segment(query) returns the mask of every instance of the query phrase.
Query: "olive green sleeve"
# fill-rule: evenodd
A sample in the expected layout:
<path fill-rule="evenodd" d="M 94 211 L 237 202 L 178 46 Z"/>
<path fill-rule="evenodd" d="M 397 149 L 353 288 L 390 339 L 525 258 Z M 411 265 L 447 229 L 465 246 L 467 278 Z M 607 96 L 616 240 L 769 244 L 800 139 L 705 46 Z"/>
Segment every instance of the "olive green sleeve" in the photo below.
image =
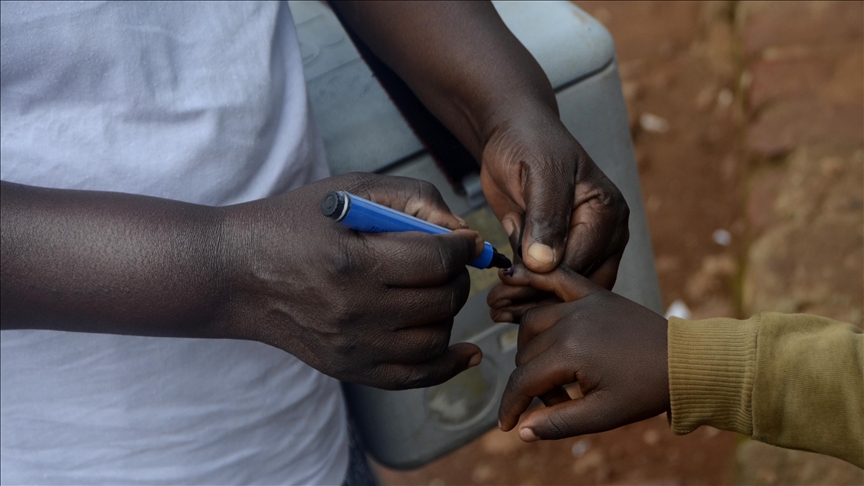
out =
<path fill-rule="evenodd" d="M 718 318 L 695 321 L 671 318 L 668 327 L 668 357 L 671 409 L 671 427 L 675 434 L 687 434 L 703 424 L 744 434 L 756 440 L 783 447 L 812 451 L 840 458 L 864 468 L 864 333 L 853 325 L 811 315 L 764 313 L 743 321 L 725 318 Z"/>

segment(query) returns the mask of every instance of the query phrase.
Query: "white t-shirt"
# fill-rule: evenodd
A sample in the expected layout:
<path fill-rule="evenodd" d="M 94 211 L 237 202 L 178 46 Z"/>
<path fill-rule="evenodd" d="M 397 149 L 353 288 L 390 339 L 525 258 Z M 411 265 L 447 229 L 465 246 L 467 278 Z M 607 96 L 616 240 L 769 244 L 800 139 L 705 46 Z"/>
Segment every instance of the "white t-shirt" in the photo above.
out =
<path fill-rule="evenodd" d="M 0 6 L 0 117 L 2 180 L 45 187 L 115 191 L 150 195 L 210 205 L 223 205 L 264 198 L 327 176 L 323 147 L 311 117 L 293 23 L 286 3 L 3 2 Z M 0 481 L 5 484 L 37 483 L 92 484 L 232 484 L 237 483 L 340 484 L 348 464 L 346 416 L 339 384 L 286 353 L 263 344 L 243 341 L 136 337 L 44 331 L 3 331 L 0 335 L 0 462 Z"/>

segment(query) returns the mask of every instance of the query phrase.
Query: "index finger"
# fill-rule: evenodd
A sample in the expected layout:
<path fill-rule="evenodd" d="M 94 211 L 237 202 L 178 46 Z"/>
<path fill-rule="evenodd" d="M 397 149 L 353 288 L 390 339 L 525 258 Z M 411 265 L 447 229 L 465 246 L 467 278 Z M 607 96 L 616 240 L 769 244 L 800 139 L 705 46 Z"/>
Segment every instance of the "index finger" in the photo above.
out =
<path fill-rule="evenodd" d="M 453 230 L 467 228 L 468 224 L 464 219 L 452 213 L 435 185 L 429 182 L 412 178 L 396 176 L 386 176 L 373 179 L 366 179 L 354 190 L 357 195 L 377 203 L 440 226 Z"/>
<path fill-rule="evenodd" d="M 568 235 L 568 241 L 563 265 L 583 275 L 592 276 L 602 266 L 605 270 L 597 275 L 595 282 L 610 290 L 616 280 L 618 265 L 629 238 L 628 220 L 629 216 L 629 209 L 626 204 L 613 202 L 608 204 L 596 198 L 592 198 L 575 206 L 571 220 L 571 225 Z"/>
<path fill-rule="evenodd" d="M 529 285 L 535 289 L 555 294 L 559 298 L 565 302 L 570 302 L 584 298 L 601 289 L 596 284 L 563 265 L 551 273 L 541 274 L 531 271 L 523 265 L 515 265 L 511 274 L 499 270 L 499 277 L 505 285 L 524 286 Z"/>
<path fill-rule="evenodd" d="M 501 430 L 510 431 L 518 422 L 519 418 L 527 409 L 534 397 L 538 397 L 558 388 L 576 381 L 576 373 L 562 364 L 562 361 L 551 352 L 546 352 L 516 368 L 511 375 L 506 386 L 500 403 L 498 416 Z"/>
<path fill-rule="evenodd" d="M 449 233 L 434 235 L 416 232 L 368 234 L 362 235 L 377 262 L 374 270 L 379 273 L 379 282 L 392 287 L 432 287 L 446 284 L 465 272 L 465 266 L 477 257 L 483 251 L 484 241 L 477 231 L 461 229 Z"/>

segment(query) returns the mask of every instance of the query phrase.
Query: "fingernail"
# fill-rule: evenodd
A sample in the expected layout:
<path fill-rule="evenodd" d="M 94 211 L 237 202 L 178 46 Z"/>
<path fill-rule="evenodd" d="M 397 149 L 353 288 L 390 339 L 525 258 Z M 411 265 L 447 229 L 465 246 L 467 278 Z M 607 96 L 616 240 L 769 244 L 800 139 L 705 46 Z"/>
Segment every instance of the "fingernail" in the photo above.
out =
<path fill-rule="evenodd" d="M 501 322 L 512 323 L 513 321 L 513 317 L 512 313 L 505 311 L 497 314 L 493 320 L 496 322 L 503 323 Z"/>
<path fill-rule="evenodd" d="M 484 249 L 485 243 L 485 242 L 482 236 L 478 233 L 476 233 L 475 240 L 475 250 L 478 255 L 482 253 Z"/>
<path fill-rule="evenodd" d="M 512 237 L 516 230 L 516 226 L 514 222 L 510 219 L 509 218 L 505 218 L 502 222 L 502 226 L 507 234 L 507 235 Z"/>
<path fill-rule="evenodd" d="M 500 420 L 498 420 L 498 426 L 499 430 L 503 430 L 503 428 L 502 424 Z"/>
<path fill-rule="evenodd" d="M 479 365 L 482 359 L 482 354 L 480 353 L 476 353 L 478 354 L 473 355 L 470 360 L 468 366 L 470 368 Z"/>
<path fill-rule="evenodd" d="M 514 274 L 515 269 L 515 265 L 510 265 L 512 266 L 508 268 L 503 270 L 504 275 L 509 276 L 507 277 L 512 277 Z"/>
<path fill-rule="evenodd" d="M 554 260 L 554 253 L 552 249 L 548 246 L 544 244 L 538 243 L 534 243 L 529 246 L 528 253 L 533 259 L 541 263 L 552 263 Z"/>
<path fill-rule="evenodd" d="M 454 214 L 454 216 L 457 220 L 463 227 L 468 228 L 469 226 L 469 225 L 466 220 L 459 216 Z"/>
<path fill-rule="evenodd" d="M 519 433 L 522 440 L 526 442 L 533 442 L 539 440 L 539 439 L 531 428 L 521 428 Z"/>

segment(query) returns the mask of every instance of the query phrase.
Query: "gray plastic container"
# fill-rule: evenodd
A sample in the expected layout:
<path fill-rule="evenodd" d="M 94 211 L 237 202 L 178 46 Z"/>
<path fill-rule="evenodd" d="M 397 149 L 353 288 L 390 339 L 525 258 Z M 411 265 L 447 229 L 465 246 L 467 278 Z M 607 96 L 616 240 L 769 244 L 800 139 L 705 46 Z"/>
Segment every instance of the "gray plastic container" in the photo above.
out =
<path fill-rule="evenodd" d="M 614 291 L 660 313 L 663 307 L 656 275 L 612 38 L 600 23 L 569 2 L 494 2 L 504 22 L 539 62 L 555 89 L 563 122 L 601 168 L 621 190 L 630 207 L 630 241 L 624 253 Z M 451 210 L 465 218 L 501 251 L 507 247 L 507 238 L 485 204 L 476 174 L 461 180 L 465 194 L 458 194 L 427 153 L 353 45 L 332 11 L 320 2 L 289 2 L 297 28 L 310 98 L 325 145 L 333 174 L 360 171 L 415 177 L 435 183 Z M 369 452 L 380 462 L 392 468 L 406 469 L 420 466 L 466 444 L 497 424 L 497 408 L 502 391 L 514 366 L 516 326 L 491 321 L 485 295 L 498 279 L 494 270 L 472 271 L 472 296 L 455 320 L 452 342 L 475 342 L 485 353 L 482 364 L 436 387 L 395 392 L 348 384 L 344 387 L 349 407 Z"/>

